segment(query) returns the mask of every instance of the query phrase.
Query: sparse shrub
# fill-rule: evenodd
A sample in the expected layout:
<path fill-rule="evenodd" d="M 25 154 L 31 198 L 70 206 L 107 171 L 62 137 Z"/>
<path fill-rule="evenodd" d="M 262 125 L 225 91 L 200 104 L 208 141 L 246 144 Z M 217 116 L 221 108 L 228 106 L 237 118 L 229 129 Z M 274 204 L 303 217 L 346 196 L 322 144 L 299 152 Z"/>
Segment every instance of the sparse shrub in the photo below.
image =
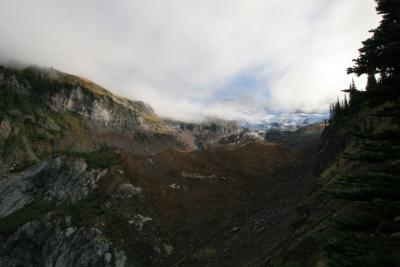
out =
<path fill-rule="evenodd" d="M 107 149 L 103 149 L 96 151 L 92 152 L 87 155 L 87 160 L 88 168 L 91 169 L 103 169 L 108 168 L 113 165 L 117 164 L 117 157 L 115 153 L 111 150 Z"/>

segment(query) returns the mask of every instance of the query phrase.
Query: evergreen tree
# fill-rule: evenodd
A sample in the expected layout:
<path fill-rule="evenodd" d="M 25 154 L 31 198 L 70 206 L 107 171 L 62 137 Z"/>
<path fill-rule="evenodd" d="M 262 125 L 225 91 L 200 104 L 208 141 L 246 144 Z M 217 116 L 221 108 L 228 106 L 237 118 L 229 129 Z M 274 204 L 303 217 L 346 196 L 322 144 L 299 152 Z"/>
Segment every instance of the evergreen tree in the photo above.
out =
<path fill-rule="evenodd" d="M 363 42 L 363 47 L 359 49 L 360 55 L 357 59 L 354 60 L 355 64 L 354 66 L 348 69 L 348 74 L 353 73 L 359 76 L 363 74 L 372 75 L 379 73 L 382 79 L 388 78 L 399 77 L 400 75 L 400 0 L 375 0 L 377 3 L 377 9 L 378 14 L 382 15 L 382 20 L 377 28 L 369 32 L 374 33 L 372 37 Z"/>
<path fill-rule="evenodd" d="M 357 91 L 357 89 L 355 83 L 354 78 L 353 78 L 349 88 L 350 91 Z"/>
<path fill-rule="evenodd" d="M 341 114 L 341 110 L 342 110 L 339 98 L 337 96 L 337 101 L 334 107 L 334 117 L 340 116 Z"/>
<path fill-rule="evenodd" d="M 349 89 L 345 90 L 342 90 L 346 93 L 349 93 L 348 106 L 350 106 L 353 100 L 355 95 L 358 91 L 354 81 L 354 79 L 352 79 L 352 82 L 350 84 Z"/>
<path fill-rule="evenodd" d="M 345 93 L 344 98 L 344 109 L 350 108 L 348 107 L 350 106 L 349 103 L 347 99 L 347 95 Z"/>

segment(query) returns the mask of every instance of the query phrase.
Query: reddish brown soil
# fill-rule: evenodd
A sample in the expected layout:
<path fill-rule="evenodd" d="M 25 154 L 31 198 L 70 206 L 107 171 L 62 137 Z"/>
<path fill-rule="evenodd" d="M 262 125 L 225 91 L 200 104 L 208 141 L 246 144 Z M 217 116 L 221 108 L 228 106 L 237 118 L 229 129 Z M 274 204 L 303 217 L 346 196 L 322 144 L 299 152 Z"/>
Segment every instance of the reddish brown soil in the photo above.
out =
<path fill-rule="evenodd" d="M 169 150 L 153 155 L 138 155 L 126 152 L 120 152 L 122 163 L 118 168 L 123 169 L 124 175 L 118 174 L 112 179 L 108 179 L 107 192 L 113 191 L 121 181 L 128 180 L 136 186 L 143 188 L 142 198 L 138 199 L 141 212 L 153 218 L 152 222 L 160 234 L 163 243 L 170 244 L 174 247 L 173 253 L 166 259 L 165 266 L 238 266 L 249 263 L 258 265 L 268 259 L 268 253 L 281 241 L 285 238 L 291 224 L 297 220 L 296 206 L 311 190 L 313 183 L 313 177 L 308 163 L 301 160 L 300 156 L 278 145 L 249 144 L 241 146 L 225 146 L 202 151 L 184 152 Z M 206 178 L 200 179 L 186 176 L 202 174 Z"/>

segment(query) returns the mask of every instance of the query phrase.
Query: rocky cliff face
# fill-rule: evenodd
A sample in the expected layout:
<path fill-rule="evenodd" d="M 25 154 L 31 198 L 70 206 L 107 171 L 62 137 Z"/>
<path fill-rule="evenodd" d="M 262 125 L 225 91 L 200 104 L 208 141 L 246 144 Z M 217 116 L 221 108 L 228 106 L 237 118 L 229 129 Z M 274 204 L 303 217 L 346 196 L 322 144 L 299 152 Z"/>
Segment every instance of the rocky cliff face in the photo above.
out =
<path fill-rule="evenodd" d="M 285 264 L 292 266 L 342 266 L 399 266 L 400 262 L 398 251 L 400 243 L 400 221 L 399 215 L 400 163 L 400 99 L 398 87 L 383 81 L 375 91 L 359 91 L 354 93 L 348 106 L 342 107 L 330 121 L 330 125 L 323 131 L 318 157 L 318 185 L 312 196 L 298 208 L 305 214 L 304 219 L 294 231 L 291 238 L 285 243 L 286 249 L 280 251 L 279 255 L 268 264 L 272 266 L 281 266 Z"/>
<path fill-rule="evenodd" d="M 288 131 L 270 130 L 264 134 L 265 139 L 270 142 L 283 144 L 288 146 L 297 150 L 302 150 L 308 148 L 310 145 L 319 143 L 321 134 L 326 126 L 322 124 L 314 124 L 298 129 L 294 131 Z"/>
<path fill-rule="evenodd" d="M 236 136 L 240 135 L 244 130 L 237 122 L 233 121 L 211 120 L 213 121 L 198 123 L 189 123 L 181 122 L 177 121 L 167 120 L 168 124 L 182 132 L 189 134 L 192 138 L 193 142 L 195 143 L 196 147 L 202 149 L 220 144 L 222 140 L 223 140 L 229 137 Z"/>
<path fill-rule="evenodd" d="M 56 203 L 70 202 L 73 203 L 87 197 L 90 191 L 94 188 L 95 184 L 106 172 L 94 170 L 88 171 L 86 162 L 81 159 L 72 160 L 67 158 L 63 157 L 51 157 L 44 160 L 38 164 L 20 173 L 7 175 L 0 180 L 0 218 L 4 217 L 30 204 L 35 201 L 40 200 L 52 201 Z"/>
<path fill-rule="evenodd" d="M 9 148 L 12 155 L 3 155 L 9 158 L 3 161 L 11 163 L 17 161 L 36 162 L 41 158 L 39 154 L 56 150 L 67 150 L 81 152 L 87 152 L 103 147 L 119 148 L 142 153 L 154 153 L 168 148 L 181 149 L 187 149 L 190 145 L 179 132 L 169 126 L 155 114 L 151 107 L 141 102 L 135 102 L 114 95 L 97 85 L 91 82 L 78 77 L 53 70 L 30 68 L 17 70 L 0 67 L 1 104 L 0 119 L 0 140 L 4 146 Z M 37 144 L 42 141 L 42 145 Z"/>
<path fill-rule="evenodd" d="M 126 267 L 127 259 L 126 253 L 122 250 L 114 248 L 110 242 L 106 240 L 99 229 L 95 228 L 85 228 L 72 226 L 67 216 L 64 220 L 53 220 L 48 216 L 43 218 L 28 222 L 22 226 L 12 235 L 2 242 L 0 253 L 0 265 L 13 267 L 20 266 L 32 267 L 37 266 L 50 267 L 55 266 L 59 267 L 64 266 L 94 266 L 117 267 Z"/>
<path fill-rule="evenodd" d="M 51 157 L 32 167 L 20 173 L 7 175 L 0 178 L 0 222 L 1 226 L 0 266 L 99 266 L 125 266 L 126 256 L 124 251 L 113 248 L 112 244 L 108 241 L 99 229 L 74 225 L 71 216 L 64 215 L 66 207 L 73 204 L 86 199 L 96 186 L 98 181 L 107 174 L 107 170 L 100 170 L 90 169 L 83 158 L 72 157 Z"/>

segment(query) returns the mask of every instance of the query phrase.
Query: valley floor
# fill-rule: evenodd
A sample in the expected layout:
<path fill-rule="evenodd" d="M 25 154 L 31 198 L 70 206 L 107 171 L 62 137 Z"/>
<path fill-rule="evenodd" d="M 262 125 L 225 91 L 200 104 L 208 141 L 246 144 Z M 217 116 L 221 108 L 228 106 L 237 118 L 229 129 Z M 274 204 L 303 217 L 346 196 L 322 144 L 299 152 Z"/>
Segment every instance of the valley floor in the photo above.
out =
<path fill-rule="evenodd" d="M 96 266 L 103 260 L 92 254 L 96 251 L 84 244 L 97 244 L 97 238 L 108 240 L 107 246 L 115 248 L 113 253 L 105 251 L 115 262 L 109 266 L 118 266 L 117 261 L 121 262 L 121 254 L 125 266 L 263 266 L 284 241 L 289 238 L 293 228 L 305 216 L 300 205 L 314 188 L 316 180 L 312 172 L 315 161 L 315 145 L 301 153 L 291 151 L 278 144 L 248 144 L 223 146 L 191 152 L 169 150 L 150 155 L 143 155 L 120 151 L 107 152 L 115 155 L 116 161 L 106 172 L 96 171 L 90 164 L 87 170 L 79 155 L 68 155 L 53 159 L 60 165 L 56 168 L 52 162 L 38 167 L 34 166 L 24 172 L 2 180 L 3 202 L 0 208 L 6 211 L 19 201 L 29 201 L 31 192 L 35 192 L 33 202 L 0 220 L 0 226 L 5 227 L 0 236 L 3 244 L 0 253 L 0 262 L 16 266 L 22 261 L 31 262 L 30 266 L 39 266 L 46 262 L 63 262 L 64 266 L 69 266 L 68 261 L 72 260 L 85 266 Z M 82 185 L 88 183 L 78 179 L 87 172 L 89 180 L 94 170 L 97 176 L 93 192 L 82 191 Z M 10 199 L 10 192 L 22 184 L 27 184 L 28 191 L 21 191 L 21 196 L 14 196 L 13 203 L 6 203 L 5 199 Z M 70 248 L 69 252 L 59 253 L 53 249 L 48 256 L 44 249 L 52 244 Z M 73 204 L 62 204 L 69 199 L 62 196 L 66 190 L 80 198 L 68 200 Z M 88 240 L 74 241 L 83 232 Z M 96 229 L 98 236 L 91 237 L 90 229 Z M 81 245 L 83 251 L 77 251 Z M 79 176 L 74 174 L 79 169 Z M 96 164 L 101 162 L 99 157 Z"/>
<path fill-rule="evenodd" d="M 143 189 L 142 197 L 138 199 L 135 209 L 145 213 L 152 220 L 147 224 L 154 229 L 143 228 L 143 231 L 156 231 L 164 244 L 172 250 L 168 257 L 159 259 L 158 264 L 168 266 L 262 266 L 268 261 L 270 256 L 293 231 L 296 224 L 303 219 L 301 203 L 307 198 L 315 185 L 316 179 L 312 172 L 315 161 L 315 146 L 302 153 L 295 153 L 277 145 L 250 144 L 243 146 L 230 146 L 201 151 L 189 152 L 166 151 L 152 156 L 140 156 L 127 153 L 122 154 L 122 165 L 118 167 L 130 178 L 128 182 Z M 116 189 L 115 177 L 103 184 L 109 193 Z M 123 201 L 117 205 L 122 208 L 126 204 L 126 214 L 135 212 L 128 202 Z M 125 233 L 113 233 L 122 237 Z"/>

